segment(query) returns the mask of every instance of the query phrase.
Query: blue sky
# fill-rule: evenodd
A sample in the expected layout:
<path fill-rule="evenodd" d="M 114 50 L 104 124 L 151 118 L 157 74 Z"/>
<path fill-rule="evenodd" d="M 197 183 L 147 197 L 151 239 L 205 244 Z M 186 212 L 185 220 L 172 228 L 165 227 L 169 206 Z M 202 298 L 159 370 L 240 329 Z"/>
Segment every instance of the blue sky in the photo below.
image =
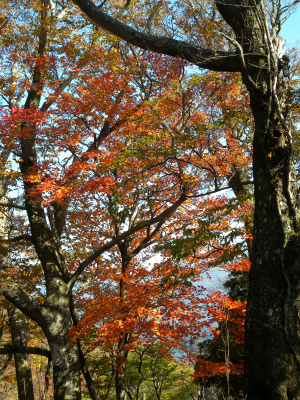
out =
<path fill-rule="evenodd" d="M 286 45 L 290 45 L 294 44 L 297 40 L 300 42 L 300 5 L 299 5 L 296 10 L 283 25 L 280 34 L 281 37 L 286 40 Z"/>

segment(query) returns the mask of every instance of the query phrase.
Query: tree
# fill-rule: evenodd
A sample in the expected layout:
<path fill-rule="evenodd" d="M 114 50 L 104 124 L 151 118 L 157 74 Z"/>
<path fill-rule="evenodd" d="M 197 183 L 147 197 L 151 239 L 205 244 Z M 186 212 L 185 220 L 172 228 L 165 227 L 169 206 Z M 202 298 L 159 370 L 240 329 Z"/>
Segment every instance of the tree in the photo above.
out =
<path fill-rule="evenodd" d="M 192 368 L 188 368 L 175 357 L 171 348 L 158 342 L 153 345 L 145 346 L 137 346 L 130 352 L 127 360 L 126 373 L 126 388 L 127 398 L 132 399 L 145 399 L 149 400 L 166 399 L 196 399 L 197 387 L 190 378 L 192 372 Z M 107 348 L 103 347 L 103 352 L 98 352 L 101 347 L 97 347 L 97 350 L 92 351 L 89 356 L 89 365 L 94 377 L 97 388 L 102 399 L 112 400 L 116 398 L 114 383 L 115 359 Z"/>
<path fill-rule="evenodd" d="M 220 210 L 227 207 L 226 200 L 200 199 L 212 186 L 215 192 L 221 190 L 221 183 L 227 180 L 237 196 L 249 181 L 245 169 L 232 154 L 237 154 L 241 138 L 239 134 L 226 135 L 227 147 L 207 133 L 207 122 L 200 114 L 188 119 L 193 103 L 184 91 L 169 99 L 155 84 L 175 75 L 180 76 L 180 61 L 150 54 L 139 52 L 132 48 L 128 51 L 110 38 L 98 44 L 99 30 L 93 30 L 87 21 L 61 3 L 57 3 L 56 11 L 51 3 L 36 4 L 28 14 L 23 10 L 31 28 L 23 43 L 17 41 L 8 19 L 4 26 L 3 52 L 10 45 L 16 46 L 15 51 L 4 61 L 11 72 L 9 79 L 1 81 L 4 96 L 10 109 L 2 119 L 3 137 L 2 160 L 6 168 L 0 193 L 6 193 L 6 187 L 26 188 L 26 195 L 14 201 L 3 199 L 5 209 L 15 209 L 9 227 L 10 237 L 4 244 L 9 244 L 11 260 L 19 267 L 18 273 L 7 266 L 11 263 L 1 259 L 1 268 L 6 274 L 6 282 L 3 286 L 4 296 L 43 326 L 52 352 L 58 347 L 61 355 L 54 361 L 55 396 L 78 396 L 80 345 L 64 341 L 70 327 L 79 323 L 73 308 L 79 305 L 74 295 L 84 274 L 94 276 L 91 272 L 95 267 L 101 278 L 108 270 L 108 262 L 99 258 L 105 251 L 110 251 L 110 261 L 120 261 L 120 253 L 126 246 L 125 256 L 160 239 L 156 249 L 173 258 L 171 274 L 161 275 L 164 285 L 177 285 L 177 278 L 186 279 L 191 271 L 178 269 L 178 258 L 206 265 L 230 253 L 229 239 L 224 249 L 219 244 L 220 232 L 230 226 L 231 217 L 221 219 Z M 159 67 L 161 76 L 153 80 L 148 66 L 137 69 L 131 63 L 133 58 L 139 65 L 148 63 Z M 218 84 L 211 84 L 208 99 L 219 94 L 218 83 L 226 81 L 227 75 L 219 81 L 216 74 L 208 75 L 208 81 L 212 75 Z M 201 218 L 195 218 L 198 210 L 188 205 L 188 200 L 198 196 L 200 200 L 193 205 L 202 208 Z M 50 332 L 57 320 L 65 321 L 60 332 Z M 127 223 L 130 212 L 137 208 L 138 214 L 132 225 Z M 188 157 L 186 142 L 190 142 L 191 152 L 198 150 L 198 160 L 193 156 Z M 122 305 L 132 299 L 133 293 L 125 294 L 122 288 Z M 74 356 L 73 361 L 68 367 L 66 357 L 61 356 L 66 351 Z M 153 87 L 158 97 L 153 103 L 149 97 Z M 70 378 L 74 389 L 64 393 Z M 39 106 L 42 90 L 48 98 Z M 11 168 L 7 162 L 9 153 L 15 164 Z M 21 174 L 14 169 L 17 162 L 23 168 Z M 210 240 L 215 250 L 204 249 Z M 86 39 L 75 31 L 85 29 Z M 223 168 L 224 160 L 230 160 L 230 167 Z M 229 58 L 240 60 L 235 54 L 229 52 Z M 236 91 L 231 91 L 232 97 L 243 96 Z M 41 57 L 36 57 L 35 46 L 41 51 Z M 126 273 L 117 284 L 126 283 Z M 29 234 L 19 235 L 26 226 Z M 142 26 L 141 13 L 136 22 Z M 191 56 L 191 46 L 186 53 L 187 58 Z M 13 279 L 18 281 L 16 286 L 10 285 Z M 57 298 L 61 299 L 61 307 L 57 307 Z M 69 86 L 68 93 L 58 96 Z M 182 126 L 177 130 L 177 123 L 182 120 Z M 234 61 L 230 63 L 241 66 L 240 61 Z M 146 118 L 141 116 L 141 111 L 147 112 Z M 63 369 L 71 374 L 60 374 Z M 31 313 L 34 305 L 38 312 Z M 46 277 L 46 290 L 42 284 Z M 137 87 L 132 85 L 132 75 Z M 231 102 L 226 99 L 226 103 L 230 108 Z M 95 71 L 101 71 L 101 75 L 95 75 Z M 274 158 L 268 152 L 268 160 Z M 30 242 L 36 244 L 33 251 Z M 87 74 L 81 73 L 85 66 Z M 149 28 L 154 29 L 149 19 Z M 229 112 L 225 119 L 228 124 Z M 24 288 L 31 298 L 25 295 Z M 68 36 L 73 39 L 67 43 Z"/>
<path fill-rule="evenodd" d="M 128 366 L 127 381 L 128 390 L 134 400 L 141 397 L 148 400 L 155 399 L 159 400 L 166 399 L 181 399 L 194 398 L 196 390 L 195 385 L 189 380 L 189 370 L 174 359 L 171 349 L 166 346 L 161 346 L 158 341 L 154 346 L 148 347 L 138 347 L 131 353 Z"/>
<path fill-rule="evenodd" d="M 203 111 L 196 108 L 193 84 L 188 87 L 191 99 L 181 85 L 183 66 L 177 59 L 165 64 L 162 56 L 146 54 L 143 59 L 131 48 L 131 53 L 90 27 L 84 18 L 61 3 L 36 1 L 29 10 L 26 3 L 5 3 L 8 15 L 19 17 L 5 21 L 2 34 L 3 72 L 1 83 L 4 105 L 2 109 L 1 188 L 2 227 L 1 272 L 4 277 L 1 289 L 4 296 L 42 329 L 49 345 L 50 352 L 34 348 L 18 349 L 19 353 L 44 354 L 53 361 L 54 399 L 78 399 L 80 395 L 80 365 L 93 398 L 97 398 L 84 358 L 78 337 L 72 341 L 68 335 L 70 328 L 81 328 L 76 311 L 85 302 L 77 296 L 85 274 L 106 281 L 114 279 L 120 288 L 116 318 L 108 321 L 106 331 L 121 321 L 126 328 L 133 322 L 143 328 L 152 324 L 152 330 L 179 342 L 186 333 L 185 321 L 197 320 L 196 313 L 187 316 L 184 297 L 198 310 L 193 293 L 183 284 L 191 276 L 195 280 L 198 276 L 193 265 L 182 268 L 175 257 L 186 242 L 183 257 L 206 264 L 228 250 L 221 247 L 219 238 L 230 225 L 230 210 L 222 220 L 220 209 L 227 207 L 225 199 L 206 200 L 207 193 L 219 192 L 230 171 L 220 168 L 220 159 L 212 167 L 209 162 L 218 158 L 215 152 L 219 137 L 201 135 L 209 120 Z M 165 262 L 152 274 L 145 268 L 134 268 L 131 279 L 126 276 L 130 261 L 143 250 L 158 243 Z M 109 339 L 118 340 L 121 357 L 128 352 L 126 337 L 129 333 L 122 328 L 111 332 Z M 157 330 L 160 301 L 164 301 L 160 308 L 168 309 L 167 317 L 179 320 L 178 325 L 164 322 Z M 135 315 L 140 309 L 144 287 L 150 287 L 144 314 Z M 203 212 L 203 223 L 195 219 L 195 207 L 189 203 L 194 198 Z M 212 232 L 213 252 L 205 248 L 208 235 L 202 235 L 202 227 Z M 180 238 L 182 229 L 199 234 L 190 242 Z M 206 155 L 206 142 L 215 148 L 211 155 Z M 210 84 L 205 78 L 200 86 L 205 93 Z M 133 278 L 138 278 L 142 277 L 140 287 L 134 287 Z M 123 269 L 111 277 L 113 266 Z M 194 336 L 200 327 L 190 323 Z M 229 153 L 218 144 L 221 156 Z M 106 252 L 110 253 L 109 260 L 100 257 Z M 93 284 L 89 282 L 86 293 L 93 290 Z M 192 139 L 188 149 L 186 144 L 189 133 Z M 102 299 L 98 288 L 95 298 Z M 83 40 L 81 32 L 82 28 L 87 35 Z M 114 312 L 110 303 L 109 318 Z M 172 84 L 176 90 L 169 96 Z M 175 140 L 173 132 L 181 134 Z M 146 330 L 139 329 L 140 337 Z M 191 156 L 191 148 L 197 154 Z M 127 283 L 128 295 L 124 288 Z M 186 202 L 186 208 L 180 208 Z"/>
<path fill-rule="evenodd" d="M 64 46 L 58 48 L 56 58 L 49 55 L 55 48 L 54 42 L 55 32 L 64 40 L 63 26 L 70 24 L 65 8 L 59 5 L 55 10 L 49 2 L 35 2 L 30 10 L 23 4 L 12 4 L 7 13 L 18 15 L 17 28 L 13 31 L 11 23 L 4 23 L 2 38 L 2 51 L 5 57 L 3 63 L 11 72 L 10 78 L 2 80 L 2 89 L 8 108 L 8 113 L 3 108 L 2 132 L 3 136 L 1 160 L 4 170 L 9 157 L 16 157 L 14 161 L 20 166 L 24 199 L 24 203 L 18 204 L 20 197 L 12 207 L 7 199 L 7 180 L 1 179 L 1 194 L 4 208 L 22 210 L 16 218 L 12 217 L 12 231 L 28 229 L 31 234 L 23 234 L 8 238 L 9 215 L 3 213 L 5 229 L 3 238 L 6 246 L 10 240 L 17 245 L 10 255 L 1 259 L 1 271 L 6 274 L 6 283 L 1 287 L 5 297 L 42 328 L 50 346 L 53 367 L 55 398 L 80 398 L 80 344 L 76 342 L 67 342 L 66 336 L 73 323 L 77 324 L 72 299 L 72 290 L 78 278 L 86 267 L 104 252 L 113 247 L 133 233 L 165 220 L 186 198 L 182 192 L 170 207 L 165 207 L 152 218 L 150 225 L 147 220 L 132 227 L 131 231 L 105 242 L 106 237 L 102 238 L 100 248 L 92 250 L 71 279 L 73 264 L 69 272 L 66 267 L 66 258 L 60 238 L 66 222 L 67 211 L 71 198 L 65 195 L 79 175 L 78 171 L 90 171 L 90 165 L 86 170 L 77 158 L 82 150 L 75 146 L 77 137 L 63 141 L 72 159 L 70 171 L 68 161 L 62 171 L 67 174 L 64 184 L 47 205 L 43 196 L 47 189 L 55 187 L 57 180 L 49 179 L 48 173 L 41 179 L 40 172 L 44 162 L 53 166 L 53 158 L 39 160 L 39 144 L 43 143 L 41 125 L 47 133 L 47 112 L 56 101 L 61 93 L 72 83 L 84 66 L 88 65 L 89 50 L 95 50 L 94 61 L 99 57 L 100 49 L 93 46 L 93 35 L 82 58 L 68 48 L 68 58 L 60 58 L 60 54 L 65 50 Z M 121 123 L 116 121 L 116 111 L 119 118 L 121 112 L 118 108 L 119 98 L 130 98 L 131 93 L 128 89 L 128 79 L 121 83 L 115 80 L 113 73 L 102 76 L 107 92 L 113 95 L 112 101 L 102 105 L 101 113 L 109 115 L 102 128 L 95 137 L 89 130 L 83 117 L 75 122 L 88 132 L 88 155 Z M 19 267 L 18 279 L 24 279 L 26 265 L 31 267 L 28 277 L 36 278 L 34 285 L 29 278 L 21 290 L 16 279 L 12 285 L 14 271 L 10 269 L 13 260 Z M 107 187 L 106 182 L 113 182 L 114 178 L 107 176 L 103 178 L 95 171 L 96 179 L 91 187 Z M 48 155 L 60 149 L 60 143 L 55 141 L 56 148 L 43 147 Z M 43 270 L 46 286 L 40 291 L 38 280 Z M 40 107 L 41 95 L 46 87 L 51 92 Z M 76 21 L 74 41 L 78 43 L 77 29 L 82 22 Z M 84 187 L 89 181 L 88 173 L 82 182 Z M 11 46 L 16 51 L 7 55 L 7 49 Z M 26 250 L 25 257 L 21 246 L 25 241 Z M 48 130 L 49 138 L 55 136 L 55 132 Z M 95 156 L 89 156 L 83 163 L 93 160 Z M 29 27 L 26 35 L 22 35 L 24 27 Z M 76 209 L 72 208 L 72 217 L 76 216 Z M 34 250 L 27 249 L 30 245 L 34 245 Z M 72 256 L 80 256 L 80 250 Z M 58 71 L 64 71 L 61 78 Z"/>
<path fill-rule="evenodd" d="M 148 33 L 144 32 L 146 23 L 136 22 L 136 29 L 110 16 L 90 0 L 74 0 L 84 13 L 97 25 L 138 47 L 184 59 L 202 68 L 218 71 L 239 72 L 250 95 L 250 104 L 255 124 L 253 144 L 253 171 L 255 191 L 255 206 L 252 263 L 250 274 L 245 343 L 245 392 L 248 399 L 281 399 L 296 398 L 300 396 L 299 368 L 299 335 L 297 322 L 299 307 L 299 281 L 297 272 L 299 264 L 299 217 L 294 157 L 292 110 L 293 91 L 289 79 L 289 57 L 282 54 L 282 41 L 279 36 L 282 21 L 298 2 L 291 2 L 284 6 L 274 1 L 266 3 L 252 0 L 238 1 L 217 1 L 208 8 L 210 21 L 220 30 L 217 36 L 190 34 L 190 20 L 193 28 L 201 25 L 205 11 L 201 4 L 190 2 L 181 6 L 175 3 L 175 13 L 180 16 L 177 31 L 161 24 L 169 36 L 155 35 L 152 21 L 158 13 L 157 7 L 152 8 L 148 18 Z M 220 13 L 221 21 L 216 15 L 216 9 Z M 225 50 L 217 49 L 216 42 L 219 46 Z"/>
<path fill-rule="evenodd" d="M 215 154 L 211 156 L 214 163 L 214 171 L 208 175 L 210 154 L 201 154 L 202 141 L 207 142 L 208 138 L 200 133 L 207 124 L 203 111 L 193 114 L 191 105 L 190 109 L 191 121 L 187 118 L 182 121 L 182 100 L 187 104 L 192 100 L 187 96 L 181 98 L 176 94 L 163 94 L 163 104 L 159 96 L 142 108 L 143 113 L 136 124 L 136 120 L 126 126 L 129 133 L 139 129 L 140 135 L 127 136 L 125 158 L 126 163 L 122 162 L 121 168 L 114 166 L 114 175 L 119 181 L 110 196 L 108 209 L 103 208 L 103 216 L 117 236 L 121 234 L 122 229 L 130 227 L 139 216 L 144 217 L 149 205 L 151 213 L 165 201 L 169 201 L 172 195 L 167 189 L 172 186 L 173 193 L 178 186 L 178 177 L 188 183 L 190 187 L 187 194 L 192 201 L 188 204 L 149 236 L 150 241 L 143 240 L 141 244 L 138 232 L 119 245 L 117 250 L 111 253 L 109 259 L 100 263 L 87 273 L 92 281 L 76 299 L 76 303 L 81 305 L 83 312 L 80 322 L 73 331 L 79 337 L 85 337 L 98 326 L 98 338 L 92 342 L 92 346 L 107 344 L 117 346 L 117 351 L 112 351 L 117 357 L 116 380 L 116 398 L 123 398 L 126 393 L 126 362 L 129 353 L 136 344 L 148 345 L 158 340 L 173 347 L 181 347 L 187 336 L 194 341 L 200 336 L 203 324 L 195 324 L 195 320 L 200 320 L 202 300 L 195 287 L 186 287 L 186 283 L 199 281 L 201 272 L 206 265 L 226 253 L 218 239 L 231 224 L 232 219 L 230 207 L 227 215 L 223 219 L 221 210 L 227 207 L 227 200 L 218 198 L 207 201 L 206 195 L 211 179 L 221 181 L 226 177 L 228 170 L 222 171 L 217 162 Z M 155 263 L 155 268 L 150 269 L 147 265 L 155 254 L 160 254 L 161 261 Z M 188 134 L 192 141 L 186 146 L 186 139 L 191 123 L 196 132 Z M 202 210 L 201 222 L 195 218 L 195 206 Z M 72 235 L 82 242 L 83 237 L 82 233 L 75 234 L 75 226 L 74 221 Z M 160 126 L 167 115 L 169 125 L 162 131 Z M 210 143 L 217 143 L 220 136 L 211 134 Z M 147 176 L 141 181 L 137 172 L 141 168 Z M 227 156 L 227 149 L 220 149 L 219 156 Z M 156 66 L 161 58 L 152 56 Z M 147 248 L 147 253 L 140 254 L 151 243 L 152 249 Z M 187 237 L 183 239 L 181 233 L 185 228 Z M 211 242 L 212 249 L 207 248 L 207 241 Z M 177 137 L 173 139 L 172 132 L 178 132 Z M 80 212 L 82 218 L 89 210 Z M 186 260 L 178 262 L 179 255 Z M 138 177 L 138 190 L 134 184 Z M 205 91 L 205 81 L 200 87 Z M 211 110 L 209 106 L 206 114 L 210 115 Z M 119 148 L 121 161 L 124 156 Z M 190 156 L 193 148 L 196 155 Z M 130 176 L 130 187 L 126 182 Z M 78 232 L 82 232 L 81 221 Z M 80 92 L 86 93 L 80 86 Z M 148 178 L 152 184 L 148 187 Z M 181 131 L 181 124 L 186 128 Z M 231 155 L 235 154 L 231 148 Z M 159 245 L 153 250 L 155 244 Z"/>
<path fill-rule="evenodd" d="M 240 302 L 240 304 L 236 303 L 234 308 L 230 308 L 226 307 L 224 318 L 218 322 L 217 330 L 212 338 L 203 341 L 199 343 L 199 357 L 196 365 L 194 377 L 202 382 L 202 385 L 206 387 L 213 387 L 216 391 L 219 399 L 229 396 L 227 398 L 244 398 L 243 393 L 243 375 L 241 369 L 243 363 L 244 353 L 244 331 L 243 327 L 245 314 L 245 306 L 248 290 L 248 270 L 232 270 L 222 286 L 227 289 L 228 295 L 232 300 Z M 207 362 L 216 364 L 211 364 L 211 372 L 206 366 L 204 374 L 201 369 L 202 365 Z M 225 364 L 225 374 L 218 373 L 218 368 L 220 364 Z"/>

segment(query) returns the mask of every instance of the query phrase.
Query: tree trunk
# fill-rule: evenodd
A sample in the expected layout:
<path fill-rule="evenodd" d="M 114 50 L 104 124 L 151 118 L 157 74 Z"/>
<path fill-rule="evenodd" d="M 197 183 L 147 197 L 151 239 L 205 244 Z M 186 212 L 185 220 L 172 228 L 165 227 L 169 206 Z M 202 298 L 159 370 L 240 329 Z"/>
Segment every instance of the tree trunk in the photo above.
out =
<path fill-rule="evenodd" d="M 56 291 L 56 295 L 49 295 L 43 307 L 42 305 L 41 313 L 43 317 L 43 322 L 41 325 L 49 344 L 51 350 L 53 370 L 54 392 L 54 400 L 80 400 L 81 396 L 80 385 L 80 364 L 78 344 L 67 337 L 69 330 L 73 326 L 70 307 L 70 297 L 65 283 L 60 282 Z"/>
<path fill-rule="evenodd" d="M 80 385 L 80 375 L 78 347 L 76 343 L 68 343 L 64 336 L 58 336 L 50 345 L 52 355 L 54 387 L 54 400 L 81 400 Z"/>
<path fill-rule="evenodd" d="M 116 400 L 126 400 L 127 397 L 126 392 L 126 366 L 128 355 L 128 349 L 125 348 L 128 343 L 129 336 L 128 332 L 123 332 L 123 336 L 119 338 L 118 345 L 116 363 Z M 130 259 L 128 256 L 128 248 L 129 244 L 126 240 L 118 244 L 119 250 L 121 255 L 122 263 L 122 277 L 120 280 L 119 292 L 122 305 L 124 309 L 123 313 L 124 315 L 124 321 L 126 320 L 127 308 L 124 304 L 127 294 L 123 277 L 125 275 L 130 263 Z M 116 223 L 116 230 L 118 233 L 118 227 Z"/>
<path fill-rule="evenodd" d="M 30 362 L 30 356 L 27 354 L 18 354 L 14 353 L 15 368 L 16 372 L 18 395 L 19 400 L 34 400 L 34 392 L 32 378 L 32 374 Z M 22 314 L 18 309 L 7 303 L 7 310 L 12 341 L 13 346 L 27 346 L 27 335 L 25 323 Z M 8 218 L 7 209 L 4 207 L 0 207 L 0 240 L 3 241 L 7 240 L 8 236 Z M 4 272 L 9 264 L 9 252 L 7 246 L 2 244 L 0 255 L 0 271 Z M 0 186 L 0 200 L 4 202 L 7 201 L 4 184 L 1 181 Z M 8 152 L 7 156 L 2 158 L 0 162 L 5 162 L 9 154 Z"/>
<path fill-rule="evenodd" d="M 246 392 L 249 399 L 300 399 L 300 357 L 298 314 L 300 299 L 300 246 L 299 237 L 293 228 L 294 222 L 289 208 L 288 175 L 293 174 L 293 165 L 287 165 L 291 154 L 287 154 L 286 148 L 274 147 L 266 152 L 267 144 L 262 142 L 270 140 L 272 133 L 266 126 L 268 115 L 264 115 L 258 104 L 252 106 L 256 127 L 254 143 L 254 155 L 255 205 L 253 255 L 253 259 L 249 277 L 250 281 L 246 323 L 245 352 L 245 372 Z M 276 126 L 279 122 L 270 120 L 269 126 Z M 269 162 L 266 153 L 271 156 Z"/>
<path fill-rule="evenodd" d="M 17 381 L 18 395 L 19 400 L 34 400 L 34 391 L 33 387 L 31 367 L 30 362 L 30 358 L 29 354 L 15 354 L 14 355 L 16 374 Z M 7 307 L 7 308 L 12 341 L 13 346 L 27 346 L 27 335 L 25 323 L 21 312 L 11 305 Z"/>
<path fill-rule="evenodd" d="M 298 212 L 296 200 L 296 186 L 291 125 L 290 98 L 291 91 L 288 76 L 282 73 L 282 63 L 288 61 L 288 56 L 281 60 L 277 46 L 279 26 L 274 23 L 272 31 L 268 26 L 267 17 L 261 1 L 246 1 L 241 5 L 230 0 L 226 0 L 216 4 L 223 17 L 235 32 L 237 46 L 244 65 L 242 73 L 243 80 L 249 91 L 251 107 L 255 123 L 255 129 L 253 147 L 253 165 L 255 205 L 252 262 L 249 280 L 249 293 L 246 322 L 245 345 L 245 392 L 248 400 L 279 400 L 300 398 L 300 355 L 298 316 L 300 300 L 300 250 L 298 220 Z"/>
<path fill-rule="evenodd" d="M 81 396 L 80 389 L 80 367 L 79 352 L 77 343 L 68 339 L 67 335 L 72 325 L 72 321 L 69 303 L 69 296 L 67 290 L 63 291 L 63 283 L 59 291 L 59 284 L 56 291 L 56 295 L 48 296 L 43 306 L 24 292 L 20 288 L 7 290 L 4 294 L 6 298 L 42 328 L 49 344 L 51 353 L 53 370 L 54 392 L 54 400 L 80 400 Z"/>
<path fill-rule="evenodd" d="M 116 363 L 116 399 L 119 400 L 126 400 L 127 397 L 126 392 L 126 366 L 128 353 L 129 352 L 124 349 L 124 346 L 127 342 L 127 334 L 125 338 L 121 338 L 119 339 L 118 348 L 118 353 Z"/>

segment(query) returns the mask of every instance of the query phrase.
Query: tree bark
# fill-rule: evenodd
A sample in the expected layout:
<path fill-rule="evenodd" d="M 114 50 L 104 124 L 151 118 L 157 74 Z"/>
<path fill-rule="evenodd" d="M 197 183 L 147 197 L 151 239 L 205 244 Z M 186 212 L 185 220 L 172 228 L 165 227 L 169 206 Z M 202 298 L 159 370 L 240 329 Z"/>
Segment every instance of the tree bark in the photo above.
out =
<path fill-rule="evenodd" d="M 300 397 L 300 383 L 299 379 L 300 367 L 299 357 L 300 351 L 298 316 L 300 300 L 300 278 L 296 271 L 300 261 L 298 217 L 291 125 L 291 118 L 288 92 L 290 89 L 288 80 L 280 71 L 280 62 L 275 43 L 276 37 L 268 30 L 264 11 L 260 2 L 244 2 L 242 7 L 235 6 L 230 2 L 224 1 L 216 4 L 222 15 L 234 30 L 238 42 L 245 56 L 246 69 L 242 72 L 243 80 L 249 90 L 251 107 L 255 124 L 253 148 L 253 165 L 255 204 L 252 261 L 249 279 L 249 292 L 246 321 L 245 350 L 245 392 L 247 399 L 260 400 L 295 399 Z"/>
<path fill-rule="evenodd" d="M 298 313 L 300 301 L 300 278 L 298 273 L 300 265 L 300 246 L 298 233 L 293 230 L 293 216 L 289 215 L 287 194 L 284 188 L 287 184 L 286 156 L 282 155 L 275 161 L 270 160 L 271 167 L 266 158 L 266 150 L 262 144 L 262 138 L 271 136 L 271 131 L 266 127 L 267 115 L 263 116 L 262 109 L 253 106 L 256 127 L 254 143 L 254 156 L 253 169 L 255 185 L 255 209 L 253 243 L 253 256 L 249 279 L 249 289 L 246 324 L 245 349 L 245 375 L 246 389 L 249 399 L 295 399 L 300 397 L 300 383 L 299 378 L 300 370 L 299 353 L 300 355 L 299 338 Z M 270 126 L 275 125 L 276 121 L 270 120 Z M 284 151 L 284 149 L 276 149 L 276 151 Z"/>
<path fill-rule="evenodd" d="M 21 354 L 14 352 L 14 356 L 17 384 L 18 396 L 19 400 L 34 400 L 34 391 L 32 379 L 32 374 L 29 354 Z M 8 316 L 8 321 L 10 329 L 13 346 L 20 347 L 18 346 L 23 346 L 27 347 L 27 335 L 25 322 L 20 311 L 10 304 L 7 304 L 6 308 Z M 8 220 L 7 209 L 4 207 L 0 207 L 0 215 L 1 219 L 0 224 L 0 241 L 6 241 L 8 237 Z M 4 245 L 2 245 L 0 255 L 0 272 L 4 272 L 9 264 L 9 253 L 8 248 Z M 0 184 L 0 199 L 6 203 L 6 188 L 2 181 Z M 9 152 L 2 151 L 0 162 L 4 164 L 9 156 Z"/>
<path fill-rule="evenodd" d="M 50 346 L 51 348 L 53 364 L 54 393 L 54 400 L 81 400 L 80 383 L 80 370 L 78 348 L 76 343 L 68 343 L 65 337 L 57 338 L 53 339 Z"/>
<path fill-rule="evenodd" d="M 16 372 L 18 395 L 19 400 L 34 400 L 34 391 L 33 387 L 31 367 L 29 354 L 22 354 L 14 353 L 15 366 Z M 13 346 L 27 346 L 27 335 L 25 323 L 21 312 L 11 305 L 7 307 L 10 328 Z"/>
<path fill-rule="evenodd" d="M 57 291 L 56 296 L 48 296 L 46 302 L 42 305 L 34 300 L 20 289 L 11 289 L 4 293 L 6 299 L 12 303 L 42 328 L 47 339 L 50 347 L 53 369 L 54 393 L 54 400 L 80 400 L 81 396 L 80 391 L 80 366 L 78 346 L 76 342 L 68 341 L 67 336 L 69 330 L 72 326 L 72 321 L 69 302 L 69 293 L 64 293 L 62 289 Z"/>
<path fill-rule="evenodd" d="M 129 333 L 124 331 L 122 337 L 119 338 L 118 344 L 116 364 L 116 400 L 126 400 L 127 396 L 126 385 L 126 366 L 128 355 L 128 349 L 125 347 L 128 343 Z M 127 295 L 127 293 L 123 277 L 126 273 L 129 266 L 130 260 L 128 253 L 128 241 L 125 240 L 118 245 L 121 256 L 122 262 L 122 277 L 120 280 L 120 288 L 119 286 L 120 299 L 123 305 Z M 125 305 L 124 310 L 124 320 L 126 320 L 127 309 Z M 116 223 L 116 232 L 118 232 L 118 228 Z"/>

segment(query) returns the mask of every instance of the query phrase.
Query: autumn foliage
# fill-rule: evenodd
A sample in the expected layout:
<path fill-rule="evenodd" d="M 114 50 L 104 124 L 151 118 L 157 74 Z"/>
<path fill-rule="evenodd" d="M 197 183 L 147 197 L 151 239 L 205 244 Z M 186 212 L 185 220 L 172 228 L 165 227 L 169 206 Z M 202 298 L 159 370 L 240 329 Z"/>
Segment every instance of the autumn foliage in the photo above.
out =
<path fill-rule="evenodd" d="M 225 374 L 229 371 L 239 375 L 242 365 L 199 359 L 196 343 L 221 334 L 217 324 L 227 321 L 236 342 L 242 344 L 245 302 L 230 299 L 223 291 L 208 288 L 207 281 L 211 270 L 215 268 L 248 272 L 251 241 L 252 202 L 250 164 L 252 122 L 248 107 L 248 100 L 239 78 L 230 74 L 196 72 L 188 62 L 128 47 L 100 30 L 95 30 L 88 20 L 72 8 L 51 10 L 51 2 L 33 2 L 30 11 L 16 3 L 10 6 L 20 12 L 18 29 L 9 21 L 3 26 L 1 89 L 3 100 L 1 111 L 1 212 L 5 221 L 1 236 L 3 248 L 8 256 L 2 269 L 2 291 L 20 288 L 41 304 L 46 304 L 52 278 L 41 255 L 46 237 L 35 228 L 33 208 L 39 207 L 52 238 L 60 264 L 65 285 L 71 282 L 73 303 L 77 314 L 70 330 L 65 332 L 69 342 L 80 341 L 89 355 L 97 348 L 104 348 L 118 359 L 117 373 L 125 373 L 128 354 L 142 346 L 154 347 L 158 343 L 182 354 L 181 363 L 198 367 L 192 379 Z M 37 345 L 42 332 L 36 323 L 36 338 L 30 338 L 30 344 Z"/>

